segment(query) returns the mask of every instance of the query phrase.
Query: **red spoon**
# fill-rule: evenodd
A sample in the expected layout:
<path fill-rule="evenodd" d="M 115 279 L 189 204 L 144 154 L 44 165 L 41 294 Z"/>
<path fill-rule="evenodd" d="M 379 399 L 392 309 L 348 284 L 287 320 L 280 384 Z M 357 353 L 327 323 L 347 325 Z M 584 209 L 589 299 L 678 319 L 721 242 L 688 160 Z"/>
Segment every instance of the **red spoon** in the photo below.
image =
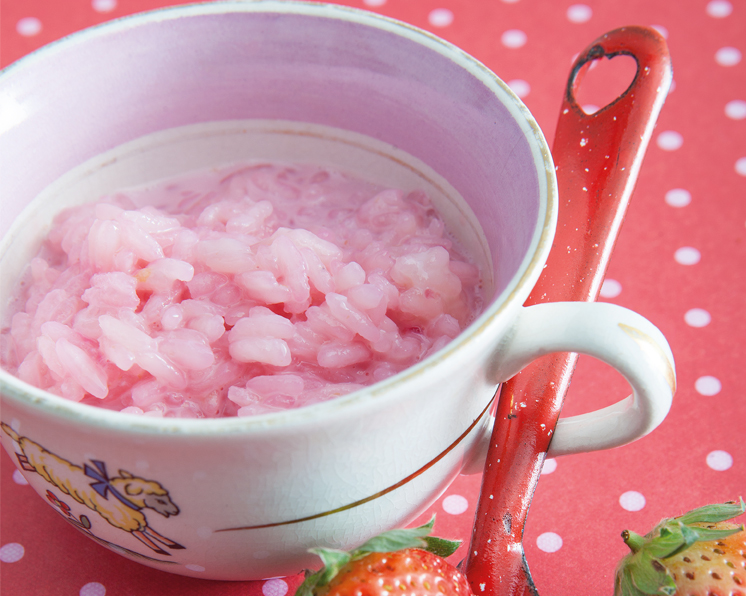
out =
<path fill-rule="evenodd" d="M 647 145 L 672 80 L 669 52 L 664 40 L 653 28 L 625 27 L 610 32 L 597 39 L 577 57 L 570 75 L 558 123 L 553 150 L 560 198 L 559 219 L 553 246 L 544 271 L 525 304 L 564 301 L 596 301 Z M 522 536 L 528 510 L 552 438 L 539 425 L 555 429 L 577 359 L 577 354 L 555 354 L 535 362 L 502 386 L 465 571 L 476 596 L 525 596 L 537 594 L 523 554 Z M 629 88 L 610 104 L 590 115 L 584 112 L 574 97 L 590 61 L 627 54 L 637 61 L 637 73 Z M 529 406 L 516 409 L 512 405 L 523 402 Z"/>

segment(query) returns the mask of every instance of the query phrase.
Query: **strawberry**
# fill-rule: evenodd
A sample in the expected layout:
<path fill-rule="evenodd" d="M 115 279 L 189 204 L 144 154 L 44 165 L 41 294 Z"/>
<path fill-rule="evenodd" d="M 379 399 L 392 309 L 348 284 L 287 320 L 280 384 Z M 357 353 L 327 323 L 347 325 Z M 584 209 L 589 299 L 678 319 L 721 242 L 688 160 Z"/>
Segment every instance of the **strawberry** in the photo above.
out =
<path fill-rule="evenodd" d="M 320 556 L 325 566 L 320 571 L 308 575 L 295 596 L 387 596 L 393 593 L 400 593 L 409 596 L 473 596 L 465 575 L 442 558 L 454 553 L 460 543 L 429 536 L 434 524 L 434 517 L 428 524 L 412 529 L 389 531 L 375 537 L 351 552 L 325 548 L 316 548 L 309 551 Z"/>
<path fill-rule="evenodd" d="M 621 535 L 632 552 L 623 559 L 617 568 L 615 583 L 615 596 L 635 596 L 654 595 L 677 596 L 746 596 L 746 532 L 743 525 L 739 526 L 726 521 L 744 513 L 746 506 L 741 498 L 740 503 L 730 502 L 702 507 L 675 518 L 665 519 L 644 537 L 626 530 Z"/>

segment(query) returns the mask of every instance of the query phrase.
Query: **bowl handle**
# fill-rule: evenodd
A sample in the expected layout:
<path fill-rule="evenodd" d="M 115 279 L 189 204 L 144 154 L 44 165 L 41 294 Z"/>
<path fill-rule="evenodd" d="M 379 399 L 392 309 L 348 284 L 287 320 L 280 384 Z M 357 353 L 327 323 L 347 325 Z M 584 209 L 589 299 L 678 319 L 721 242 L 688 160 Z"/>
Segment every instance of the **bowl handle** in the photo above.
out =
<path fill-rule="evenodd" d="M 538 422 L 539 428 L 534 430 L 550 437 L 548 452 L 549 457 L 613 448 L 632 442 L 646 435 L 661 423 L 669 411 L 676 386 L 674 359 L 664 335 L 645 318 L 630 310 L 613 304 L 572 302 L 558 302 L 534 305 L 523 309 L 513 330 L 512 340 L 508 346 L 501 346 L 501 353 L 508 353 L 508 357 L 502 357 L 495 373 L 500 378 L 510 377 L 541 356 L 562 352 L 575 352 L 591 355 L 613 366 L 626 378 L 633 390 L 633 394 L 613 405 L 588 413 L 567 418 Z M 533 372 L 517 373 L 512 382 L 502 388 L 500 400 L 510 404 L 509 421 L 523 415 L 530 399 L 535 403 L 542 398 L 541 394 L 520 392 L 522 376 Z M 528 383 L 536 383 L 534 377 Z"/>
<path fill-rule="evenodd" d="M 526 304 L 565 301 L 591 302 L 596 299 L 650 138 L 673 77 L 666 41 L 654 29 L 643 27 L 623 27 L 599 37 L 577 57 L 570 74 L 560 112 L 553 149 L 560 197 L 559 220 L 553 246 L 543 273 Z M 488 454 L 471 542 L 464 568 L 476 596 L 536 596 L 521 542 L 528 509 L 553 436 L 562 437 L 562 424 L 551 434 L 546 431 L 555 428 L 577 359 L 577 354 L 554 354 L 534 362 L 503 385 Z M 637 71 L 631 86 L 611 103 L 592 114 L 586 114 L 574 98 L 586 63 L 605 57 L 610 58 L 622 54 L 629 55 L 637 61 Z M 520 416 L 512 416 L 513 403 L 527 403 Z"/>

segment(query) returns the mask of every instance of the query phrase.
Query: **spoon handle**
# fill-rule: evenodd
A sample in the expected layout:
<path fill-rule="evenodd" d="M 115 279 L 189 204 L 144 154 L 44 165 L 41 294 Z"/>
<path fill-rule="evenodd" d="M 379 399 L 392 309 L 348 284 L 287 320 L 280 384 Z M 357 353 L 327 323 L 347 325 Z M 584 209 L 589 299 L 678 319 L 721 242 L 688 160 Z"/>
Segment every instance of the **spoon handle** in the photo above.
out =
<path fill-rule="evenodd" d="M 623 27 L 599 37 L 576 58 L 570 74 L 558 122 L 553 150 L 559 189 L 559 219 L 553 246 L 543 273 L 525 305 L 552 301 L 596 301 L 652 131 L 673 78 L 666 42 L 655 30 L 643 27 Z M 528 510 L 548 451 L 551 456 L 551 440 L 577 360 L 577 354 L 552 354 L 536 361 L 502 385 L 465 570 L 475 596 L 520 596 L 537 595 L 524 555 L 522 536 Z M 624 54 L 635 58 L 638 70 L 630 87 L 611 103 L 592 114 L 586 114 L 574 98 L 582 78 L 592 61 Z M 527 407 L 513 407 L 523 402 Z"/>

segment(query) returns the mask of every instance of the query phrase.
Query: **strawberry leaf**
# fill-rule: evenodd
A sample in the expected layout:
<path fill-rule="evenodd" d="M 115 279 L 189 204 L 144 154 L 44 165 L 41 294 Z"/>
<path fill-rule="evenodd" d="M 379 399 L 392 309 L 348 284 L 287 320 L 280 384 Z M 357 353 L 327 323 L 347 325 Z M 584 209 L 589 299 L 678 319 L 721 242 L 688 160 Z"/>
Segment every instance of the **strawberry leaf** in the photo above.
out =
<path fill-rule="evenodd" d="M 717 529 L 698 527 L 686 527 L 689 532 L 696 536 L 696 541 L 711 541 L 726 538 L 743 530 L 745 526 L 741 525 L 728 529 Z"/>
<path fill-rule="evenodd" d="M 334 549 L 319 547 L 320 548 L 309 549 L 309 552 L 316 554 L 321 558 L 324 565 L 319 571 L 311 574 L 307 573 L 306 578 L 296 592 L 296 596 L 312 596 L 315 588 L 323 586 L 329 583 L 346 564 L 350 562 L 351 558 L 350 553 Z"/>
<path fill-rule="evenodd" d="M 351 558 L 350 553 L 335 549 L 321 548 L 309 549 L 314 554 L 318 554 L 324 563 L 319 580 L 318 585 L 325 585 L 338 573 L 340 569 L 350 562 Z"/>
<path fill-rule="evenodd" d="M 322 570 L 311 574 L 307 569 L 306 576 L 303 582 L 296 591 L 295 596 L 313 596 L 313 591 L 319 584 L 319 579 L 323 571 Z"/>
<path fill-rule="evenodd" d="M 630 576 L 633 584 L 642 592 L 649 595 L 662 595 L 671 596 L 676 593 L 676 584 L 664 566 L 655 558 L 644 550 L 634 557 L 638 560 L 629 566 Z"/>
<path fill-rule="evenodd" d="M 617 573 L 615 584 L 614 596 L 648 596 L 637 588 L 633 583 L 629 566 L 623 565 Z"/>
<path fill-rule="evenodd" d="M 390 530 L 372 538 L 352 552 L 353 558 L 358 558 L 372 552 L 392 552 L 402 550 L 409 548 L 416 548 L 425 549 L 428 543 L 423 539 L 429 535 L 433 528 L 435 516 L 428 523 L 416 528 Z"/>
<path fill-rule="evenodd" d="M 646 544 L 642 547 L 654 558 L 661 559 L 667 558 L 676 554 L 689 547 L 694 542 L 688 542 L 681 529 L 677 528 L 675 532 L 667 528 L 662 528 L 659 536 L 653 538 Z"/>
<path fill-rule="evenodd" d="M 675 519 L 686 525 L 694 523 L 715 523 L 728 520 L 740 515 L 746 511 L 746 505 L 741 497 L 739 503 L 731 502 L 709 505 L 695 509 Z"/>
<path fill-rule="evenodd" d="M 461 541 L 453 541 L 431 536 L 427 536 L 423 538 L 426 543 L 425 550 L 440 557 L 445 558 L 455 553 L 461 544 Z"/>

